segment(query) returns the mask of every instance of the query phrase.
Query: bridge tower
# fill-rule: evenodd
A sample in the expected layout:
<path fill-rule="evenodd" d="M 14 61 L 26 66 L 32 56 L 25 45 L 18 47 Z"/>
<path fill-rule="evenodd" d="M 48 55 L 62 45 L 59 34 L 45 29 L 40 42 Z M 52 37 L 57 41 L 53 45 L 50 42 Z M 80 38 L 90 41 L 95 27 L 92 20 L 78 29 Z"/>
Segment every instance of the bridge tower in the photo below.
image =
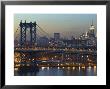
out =
<path fill-rule="evenodd" d="M 29 44 L 30 42 L 30 47 L 34 47 L 36 42 L 36 22 L 31 23 L 33 22 L 27 23 L 26 24 L 26 19 L 24 23 L 22 23 L 22 20 L 19 25 L 20 27 L 20 46 L 22 47 L 26 47 L 26 33 L 29 28 L 30 31 L 30 40 Z"/>

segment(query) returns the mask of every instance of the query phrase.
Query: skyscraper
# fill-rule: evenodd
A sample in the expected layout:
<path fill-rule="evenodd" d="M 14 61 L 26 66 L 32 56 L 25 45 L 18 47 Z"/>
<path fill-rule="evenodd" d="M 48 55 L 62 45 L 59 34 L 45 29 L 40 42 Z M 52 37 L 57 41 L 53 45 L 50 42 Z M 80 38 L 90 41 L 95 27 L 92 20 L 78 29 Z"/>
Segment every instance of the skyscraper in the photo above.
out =
<path fill-rule="evenodd" d="M 96 46 L 97 45 L 97 41 L 94 30 L 95 30 L 95 26 L 93 25 L 93 21 L 92 24 L 89 28 L 89 30 L 87 34 L 88 38 L 87 45 L 92 46 Z"/>
<path fill-rule="evenodd" d="M 54 33 L 54 38 L 55 40 L 59 40 L 60 38 L 60 33 Z"/>
<path fill-rule="evenodd" d="M 88 36 L 91 37 L 95 37 L 95 32 L 94 34 L 95 26 L 93 25 L 93 21 L 90 27 L 89 26 Z"/>

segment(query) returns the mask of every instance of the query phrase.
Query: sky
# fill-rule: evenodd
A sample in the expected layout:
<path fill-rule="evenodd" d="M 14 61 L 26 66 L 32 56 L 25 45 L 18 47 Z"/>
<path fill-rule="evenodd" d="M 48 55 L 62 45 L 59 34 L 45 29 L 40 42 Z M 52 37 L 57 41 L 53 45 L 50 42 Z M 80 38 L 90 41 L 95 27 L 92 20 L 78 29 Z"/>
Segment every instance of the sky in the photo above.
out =
<path fill-rule="evenodd" d="M 95 14 L 14 14 L 14 28 L 15 36 L 17 36 L 19 32 L 20 31 L 15 31 L 18 30 L 16 29 L 21 30 L 17 28 L 19 28 L 19 24 L 22 19 L 22 22 L 26 22 L 25 21 L 29 23 L 29 22 L 33 22 L 37 21 L 36 22 L 45 32 L 49 34 L 50 37 L 53 37 L 53 34 L 56 33 L 60 33 L 62 38 L 66 37 L 64 38 L 68 38 L 72 36 L 77 37 L 83 33 L 87 32 L 88 31 L 90 26 L 92 23 L 93 20 L 93 25 L 94 25 L 96 29 L 95 32 L 96 34 L 97 26 L 97 15 Z M 41 34 L 43 32 L 39 33 L 41 32 L 39 30 L 41 29 L 37 29 L 37 34 Z M 43 33 L 41 36 L 44 35 Z"/>

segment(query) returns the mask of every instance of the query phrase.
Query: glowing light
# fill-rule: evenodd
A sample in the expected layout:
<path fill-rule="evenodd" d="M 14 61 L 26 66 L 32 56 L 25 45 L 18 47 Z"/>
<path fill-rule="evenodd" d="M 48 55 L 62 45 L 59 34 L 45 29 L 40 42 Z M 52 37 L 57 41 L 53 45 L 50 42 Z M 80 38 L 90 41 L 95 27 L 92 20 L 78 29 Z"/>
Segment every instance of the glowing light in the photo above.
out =
<path fill-rule="evenodd" d="M 90 69 L 91 69 L 91 66 L 87 67 Z"/>
<path fill-rule="evenodd" d="M 89 51 L 91 50 L 90 48 Z"/>
<path fill-rule="evenodd" d="M 85 69 L 85 66 L 82 66 L 83 69 Z"/>
<path fill-rule="evenodd" d="M 49 67 L 46 68 L 49 70 Z"/>
<path fill-rule="evenodd" d="M 62 63 L 61 65 L 63 65 Z"/>
<path fill-rule="evenodd" d="M 14 68 L 15 71 L 19 70 L 17 69 L 19 68 Z"/>
<path fill-rule="evenodd" d="M 42 70 L 46 69 L 44 68 L 46 67 L 41 67 Z"/>
<path fill-rule="evenodd" d="M 70 69 L 70 67 L 67 68 Z"/>
<path fill-rule="evenodd" d="M 73 71 L 75 68 L 76 67 L 73 67 Z"/>
<path fill-rule="evenodd" d="M 66 63 L 67 66 L 69 63 Z"/>
<path fill-rule="evenodd" d="M 47 61 L 43 61 L 41 62 L 45 62 Z"/>
<path fill-rule="evenodd" d="M 19 67 L 20 67 L 20 64 L 17 64 L 14 66 Z"/>
<path fill-rule="evenodd" d="M 96 66 L 93 67 L 96 68 Z"/>
<path fill-rule="evenodd" d="M 41 61 L 42 60 L 47 60 L 47 58 L 46 57 L 42 57 Z"/>
<path fill-rule="evenodd" d="M 30 64 L 27 64 L 27 66 L 30 66 Z"/>
<path fill-rule="evenodd" d="M 79 69 L 80 71 L 80 66 Z"/>

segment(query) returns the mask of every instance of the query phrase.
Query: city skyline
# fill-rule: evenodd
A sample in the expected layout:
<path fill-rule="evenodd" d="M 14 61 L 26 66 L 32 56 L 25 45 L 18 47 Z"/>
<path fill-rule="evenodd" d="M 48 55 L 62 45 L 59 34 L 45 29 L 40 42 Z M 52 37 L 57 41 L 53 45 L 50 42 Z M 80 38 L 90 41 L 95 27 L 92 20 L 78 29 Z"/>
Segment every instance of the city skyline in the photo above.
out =
<path fill-rule="evenodd" d="M 22 22 L 25 22 L 26 19 L 26 22 L 35 22 L 35 20 L 37 24 L 51 36 L 49 37 L 53 37 L 54 33 L 61 33 L 61 37 L 70 38 L 72 36 L 77 37 L 81 35 L 83 33 L 87 32 L 89 28 L 93 21 L 93 25 L 95 26 L 95 33 L 96 35 L 97 27 L 97 15 L 95 14 L 15 14 L 14 17 L 14 32 L 16 32 L 16 29 L 18 29 L 20 21 L 22 20 Z M 15 36 L 16 36 L 17 33 L 15 33 Z"/>
<path fill-rule="evenodd" d="M 94 14 L 43 14 L 20 14 L 22 15 L 18 14 L 14 16 L 14 28 L 15 26 L 14 35 L 15 39 L 14 40 L 14 75 L 17 76 L 96 76 L 97 74 L 97 39 L 96 35 L 97 27 L 96 15 Z M 70 38 L 72 39 L 68 39 L 68 37 Z"/>

